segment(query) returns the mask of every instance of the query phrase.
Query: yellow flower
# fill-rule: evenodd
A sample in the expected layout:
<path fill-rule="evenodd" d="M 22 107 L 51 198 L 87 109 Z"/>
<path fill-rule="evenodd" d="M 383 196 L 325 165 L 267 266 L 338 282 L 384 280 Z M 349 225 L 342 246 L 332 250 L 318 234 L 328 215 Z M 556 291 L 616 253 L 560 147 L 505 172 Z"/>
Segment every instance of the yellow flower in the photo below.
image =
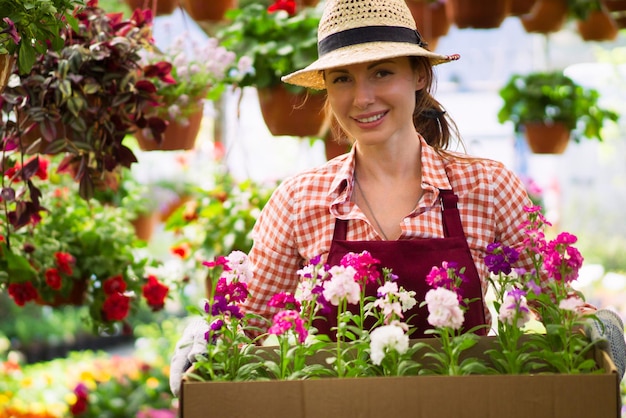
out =
<path fill-rule="evenodd" d="M 154 389 L 158 388 L 159 384 L 159 380 L 154 377 L 151 377 L 146 380 L 146 384 L 148 388 L 153 389 Z"/>

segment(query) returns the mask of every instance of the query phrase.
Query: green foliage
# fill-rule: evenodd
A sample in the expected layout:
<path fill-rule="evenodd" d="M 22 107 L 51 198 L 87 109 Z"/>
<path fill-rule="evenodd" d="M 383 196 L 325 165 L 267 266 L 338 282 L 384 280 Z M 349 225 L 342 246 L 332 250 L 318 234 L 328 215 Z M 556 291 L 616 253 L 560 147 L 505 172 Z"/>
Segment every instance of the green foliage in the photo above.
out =
<path fill-rule="evenodd" d="M 75 23 L 71 13 L 76 6 L 84 4 L 84 0 L 0 0 L 0 54 L 13 54 L 17 56 L 17 64 L 19 72 L 24 74 L 30 71 L 38 55 L 45 53 L 48 49 L 59 50 L 63 45 L 63 40 L 61 36 L 62 30 Z M 19 38 L 17 44 L 11 35 L 11 24 L 3 19 L 9 18 Z"/>
<path fill-rule="evenodd" d="M 264 5 L 252 3 L 242 8 L 230 10 L 226 16 L 233 22 L 218 32 L 217 36 L 221 41 L 224 47 L 235 52 L 239 58 L 246 56 L 252 59 L 253 71 L 245 75 L 238 85 L 242 87 L 251 86 L 262 88 L 282 84 L 280 77 L 305 67 L 317 59 L 317 29 L 321 13 L 320 8 L 304 8 L 291 17 L 284 9 L 270 13 Z M 285 86 L 292 91 L 297 93 L 303 89 L 295 86 Z"/>
<path fill-rule="evenodd" d="M 575 19 L 580 20 L 586 20 L 591 12 L 596 11 L 602 10 L 602 0 L 567 0 L 568 10 L 569 16 Z"/>
<path fill-rule="evenodd" d="M 578 143 L 582 138 L 597 139 L 602 141 L 601 130 L 606 121 L 617 121 L 619 116 L 616 112 L 604 108 L 599 105 L 600 96 L 597 90 L 584 88 L 559 71 L 551 72 L 536 72 L 523 75 L 515 74 L 509 80 L 499 91 L 500 96 L 504 102 L 497 115 L 500 123 L 512 121 L 517 132 L 524 124 L 534 122 L 545 122 L 549 123 L 558 122 L 564 123 L 572 132 L 572 138 Z"/>

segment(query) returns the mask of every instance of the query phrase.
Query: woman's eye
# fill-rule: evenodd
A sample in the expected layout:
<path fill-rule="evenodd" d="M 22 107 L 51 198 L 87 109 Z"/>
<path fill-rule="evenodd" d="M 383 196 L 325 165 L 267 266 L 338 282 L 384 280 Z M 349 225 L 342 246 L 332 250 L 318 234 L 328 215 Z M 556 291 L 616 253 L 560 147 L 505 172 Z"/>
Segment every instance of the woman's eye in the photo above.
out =
<path fill-rule="evenodd" d="M 338 76 L 333 79 L 333 84 L 335 84 L 344 83 L 348 81 L 348 77 L 346 76 Z"/>
<path fill-rule="evenodd" d="M 378 78 L 383 78 L 387 76 L 392 74 L 392 72 L 387 70 L 378 70 L 377 72 L 376 70 L 375 76 Z"/>

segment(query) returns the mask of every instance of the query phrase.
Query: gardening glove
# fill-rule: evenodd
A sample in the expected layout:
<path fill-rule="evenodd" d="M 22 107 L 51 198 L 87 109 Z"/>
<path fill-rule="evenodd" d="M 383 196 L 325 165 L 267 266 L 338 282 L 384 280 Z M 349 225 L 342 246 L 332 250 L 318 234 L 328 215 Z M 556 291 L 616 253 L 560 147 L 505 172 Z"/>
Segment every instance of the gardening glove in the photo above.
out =
<path fill-rule="evenodd" d="M 585 322 L 585 333 L 592 342 L 597 342 L 598 347 L 607 352 L 614 363 L 619 373 L 620 382 L 624 375 L 626 367 L 626 343 L 624 337 L 624 326 L 621 318 L 613 311 L 606 309 L 601 309 L 594 312 L 597 319 L 591 318 Z"/>
<path fill-rule="evenodd" d="M 207 322 L 202 318 L 195 318 L 185 327 L 181 339 L 177 342 L 173 356 L 170 363 L 170 390 L 178 398 L 184 373 L 191 367 L 192 363 L 196 361 L 198 355 L 206 354 L 207 350 L 207 343 L 205 335 L 209 330 Z"/>

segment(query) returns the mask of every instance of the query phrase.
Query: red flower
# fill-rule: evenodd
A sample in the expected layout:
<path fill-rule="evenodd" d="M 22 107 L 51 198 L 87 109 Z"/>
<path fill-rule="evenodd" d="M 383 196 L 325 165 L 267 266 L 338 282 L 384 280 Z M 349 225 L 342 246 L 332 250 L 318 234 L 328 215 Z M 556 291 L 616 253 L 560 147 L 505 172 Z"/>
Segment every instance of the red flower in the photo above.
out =
<path fill-rule="evenodd" d="M 279 10 L 283 10 L 287 12 L 291 16 L 295 15 L 296 9 L 296 2 L 293 0 L 278 0 L 268 7 L 267 11 L 271 13 L 271 12 L 275 12 Z"/>
<path fill-rule="evenodd" d="M 174 246 L 170 249 L 171 253 L 181 258 L 181 259 L 185 259 L 189 257 L 191 251 L 190 244 L 186 242 L 181 243 L 181 244 Z"/>
<path fill-rule="evenodd" d="M 102 311 L 103 316 L 104 320 L 109 321 L 120 321 L 126 318 L 129 312 L 130 308 L 130 297 L 124 295 L 120 293 L 114 293 L 109 295 L 103 304 Z"/>
<path fill-rule="evenodd" d="M 105 294 L 110 295 L 117 293 L 122 293 L 126 290 L 127 286 L 121 274 L 119 275 L 113 276 L 104 281 L 103 287 Z"/>
<path fill-rule="evenodd" d="M 63 252 L 56 252 L 55 255 L 57 265 L 60 271 L 64 273 L 70 277 L 73 273 L 72 265 L 74 264 L 76 260 L 71 254 Z"/>
<path fill-rule="evenodd" d="M 87 411 L 88 401 L 88 389 L 83 383 L 79 383 L 74 389 L 74 393 L 76 397 L 76 401 L 70 406 L 70 411 L 73 416 L 81 415 Z"/>
<path fill-rule="evenodd" d="M 48 285 L 49 286 L 53 289 L 58 291 L 61 287 L 62 280 L 61 276 L 59 272 L 56 268 L 50 268 L 45 271 L 45 280 Z"/>
<path fill-rule="evenodd" d="M 38 297 L 38 293 L 34 286 L 29 281 L 24 283 L 11 283 L 8 287 L 8 292 L 18 306 L 24 306 L 25 303 Z"/>
<path fill-rule="evenodd" d="M 142 294 L 146 299 L 149 306 L 155 311 L 159 310 L 163 308 L 165 299 L 169 291 L 169 287 L 158 281 L 156 277 L 152 275 L 148 276 L 148 281 L 142 288 Z"/>
<path fill-rule="evenodd" d="M 148 65 L 144 68 L 144 73 L 145 77 L 157 77 L 163 82 L 171 84 L 175 84 L 176 80 L 171 76 L 172 64 L 168 62 L 164 61 L 159 62 L 154 64 Z"/>

